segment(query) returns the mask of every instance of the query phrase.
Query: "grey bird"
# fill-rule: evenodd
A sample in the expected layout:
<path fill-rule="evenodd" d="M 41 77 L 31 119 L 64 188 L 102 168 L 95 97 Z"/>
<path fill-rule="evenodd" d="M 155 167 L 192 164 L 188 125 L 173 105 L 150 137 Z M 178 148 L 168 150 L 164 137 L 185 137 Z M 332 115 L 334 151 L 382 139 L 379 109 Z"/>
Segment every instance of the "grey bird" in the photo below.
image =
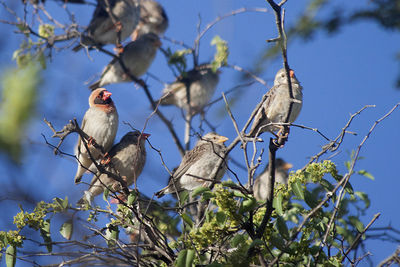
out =
<path fill-rule="evenodd" d="M 139 23 L 132 34 L 131 37 L 132 40 L 136 40 L 140 36 L 147 33 L 152 33 L 156 34 L 160 36 L 165 32 L 169 25 L 169 21 L 165 11 L 163 7 L 156 1 L 152 0 L 141 0 L 139 5 L 140 7 L 140 18 Z"/>
<path fill-rule="evenodd" d="M 249 135 L 253 137 L 267 131 L 274 133 L 275 132 L 282 129 L 282 127 L 277 125 L 267 125 L 271 123 L 284 123 L 288 114 L 291 100 L 289 96 L 288 87 L 289 89 L 286 72 L 284 68 L 282 68 L 276 74 L 273 87 L 267 92 L 267 97 L 258 111 L 255 116 Z M 301 112 L 303 95 L 302 92 L 302 87 L 296 77 L 293 70 L 290 70 L 290 79 L 292 86 L 293 96 L 296 102 L 294 102 L 288 122 L 293 123 Z"/>
<path fill-rule="evenodd" d="M 103 88 L 98 88 L 92 92 L 89 98 L 89 108 L 84 115 L 81 126 L 82 131 L 86 133 L 91 138 L 87 143 L 90 153 L 90 155 L 86 149 L 83 142 L 79 136 L 78 142 L 75 148 L 75 154 L 78 160 L 78 166 L 75 178 L 75 183 L 79 183 L 83 175 L 93 163 L 93 162 L 89 155 L 96 161 L 101 155 L 100 151 L 91 144 L 92 138 L 99 145 L 103 147 L 105 153 L 111 149 L 118 129 L 118 114 L 114 104 L 111 98 L 111 93 Z"/>
<path fill-rule="evenodd" d="M 177 192 L 184 190 L 192 190 L 200 186 L 205 186 L 211 182 L 204 179 L 212 179 L 211 175 L 220 158 L 224 156 L 225 147 L 224 142 L 229 139 L 225 137 L 212 132 L 202 136 L 193 149 L 187 152 L 184 156 L 180 165 L 179 166 L 170 178 L 168 186 L 156 193 L 156 196 L 159 198 L 166 194 Z M 218 170 L 216 179 L 219 180 L 223 177 L 227 166 L 225 164 Z"/>
<path fill-rule="evenodd" d="M 158 36 L 152 33 L 148 33 L 139 37 L 136 41 L 130 42 L 124 49 L 120 57 L 125 67 L 126 67 L 130 74 L 137 78 L 145 74 L 156 56 L 157 49 L 161 46 L 161 43 Z M 125 72 L 118 59 L 114 58 L 104 69 L 99 80 L 89 86 L 92 90 L 95 88 L 110 84 L 131 81 L 131 78 Z"/>
<path fill-rule="evenodd" d="M 268 183 L 269 178 L 268 169 L 268 163 L 264 170 L 256 179 L 253 186 L 254 194 L 255 198 L 259 201 L 265 201 L 267 197 L 269 184 Z M 289 178 L 288 170 L 293 167 L 293 165 L 284 161 L 283 159 L 279 158 L 277 158 L 275 164 L 275 182 L 281 184 L 287 184 L 288 182 L 288 176 Z"/>
<path fill-rule="evenodd" d="M 117 44 L 118 41 L 122 42 L 128 37 L 130 36 L 139 22 L 140 14 L 140 8 L 137 0 L 98 0 L 96 8 L 92 16 L 92 18 L 87 28 L 81 37 L 80 44 L 72 49 L 73 51 L 77 51 L 86 46 L 92 46 L 96 45 L 101 46 L 108 44 Z M 110 17 L 110 13 L 107 11 L 108 7 L 113 16 Z M 120 35 L 120 40 L 118 40 L 118 35 Z"/>
<path fill-rule="evenodd" d="M 208 104 L 214 93 L 219 80 L 219 71 L 214 72 L 212 69 L 210 64 L 202 64 L 178 77 L 176 81 L 170 84 L 163 89 L 163 96 L 159 99 L 160 105 L 174 105 L 180 108 L 184 109 L 188 112 L 190 110 L 192 114 L 202 112 L 205 105 Z M 188 104 L 187 90 L 187 86 L 189 86 L 190 103 L 190 109 Z"/>
<path fill-rule="evenodd" d="M 110 161 L 106 166 L 106 170 L 121 177 L 126 183 L 128 187 L 135 182 L 140 175 L 145 165 L 146 159 L 145 141 L 151 135 L 138 131 L 132 131 L 125 134 L 125 135 L 118 144 L 114 145 L 108 153 Z M 77 203 L 82 204 L 86 202 L 91 203 L 94 197 L 100 194 L 104 191 L 105 186 L 116 192 L 116 191 L 120 190 L 120 183 L 106 174 L 98 172 L 92 179 L 89 189 L 85 193 L 84 197 Z"/>

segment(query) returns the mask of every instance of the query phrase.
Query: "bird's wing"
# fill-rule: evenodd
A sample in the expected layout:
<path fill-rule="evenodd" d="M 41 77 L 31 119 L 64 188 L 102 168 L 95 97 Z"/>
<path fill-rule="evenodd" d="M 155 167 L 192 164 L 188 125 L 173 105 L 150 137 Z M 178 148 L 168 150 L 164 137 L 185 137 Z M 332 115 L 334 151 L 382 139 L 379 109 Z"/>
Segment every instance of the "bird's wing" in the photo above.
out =
<path fill-rule="evenodd" d="M 195 146 L 192 150 L 187 152 L 183 158 L 181 163 L 175 172 L 174 171 L 173 178 L 176 180 L 180 178 L 189 168 L 190 167 L 202 157 L 207 151 L 208 146 L 206 145 L 201 145 L 199 146 Z"/>
<path fill-rule="evenodd" d="M 265 121 L 269 119 L 266 116 L 267 110 L 276 97 L 276 91 L 278 86 L 273 86 L 266 94 L 266 98 L 262 104 L 259 110 L 256 114 L 255 116 L 253 125 L 251 129 L 250 134 L 255 134 L 255 131 L 258 130 L 261 124 L 268 123 Z"/>
<path fill-rule="evenodd" d="M 90 34 L 94 34 L 94 32 L 99 30 L 102 29 L 102 31 L 97 33 L 99 33 L 99 34 L 104 31 L 105 32 L 109 30 L 109 29 L 113 27 L 113 23 L 109 16 L 109 14 L 106 9 L 106 3 L 103 1 L 99 1 L 93 14 L 92 19 L 86 31 Z M 112 10 L 114 6 L 115 6 L 116 0 L 109 0 L 110 9 Z"/>

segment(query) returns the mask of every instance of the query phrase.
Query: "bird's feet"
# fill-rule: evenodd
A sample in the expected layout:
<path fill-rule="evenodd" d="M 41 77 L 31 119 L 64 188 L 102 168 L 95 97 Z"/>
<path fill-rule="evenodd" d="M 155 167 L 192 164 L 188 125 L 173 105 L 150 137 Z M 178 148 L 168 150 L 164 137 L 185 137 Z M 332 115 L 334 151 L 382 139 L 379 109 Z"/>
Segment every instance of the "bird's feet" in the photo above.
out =
<path fill-rule="evenodd" d="M 106 152 L 103 157 L 103 158 L 100 163 L 103 165 L 106 165 L 110 163 L 111 159 L 111 156 L 107 153 L 109 152 Z"/>
<path fill-rule="evenodd" d="M 94 146 L 94 145 L 96 142 L 94 138 L 90 136 L 88 140 L 87 139 L 87 143 L 88 147 L 93 146 Z"/>
<path fill-rule="evenodd" d="M 118 43 L 120 44 L 116 44 L 116 48 L 115 46 L 114 51 L 118 56 L 124 52 L 124 48 L 123 48 L 122 44 Z"/>

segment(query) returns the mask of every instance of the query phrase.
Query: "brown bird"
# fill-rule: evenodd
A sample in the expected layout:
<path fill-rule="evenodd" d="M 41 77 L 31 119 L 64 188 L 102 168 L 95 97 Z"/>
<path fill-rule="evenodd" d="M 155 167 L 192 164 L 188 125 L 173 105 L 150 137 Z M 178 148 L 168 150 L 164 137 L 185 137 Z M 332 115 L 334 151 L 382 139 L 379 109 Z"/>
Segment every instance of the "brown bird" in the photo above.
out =
<path fill-rule="evenodd" d="M 160 105 L 174 105 L 187 111 L 189 111 L 187 92 L 187 86 L 189 86 L 190 102 L 190 109 L 193 115 L 194 114 L 201 112 L 206 104 L 208 104 L 214 93 L 219 80 L 219 71 L 214 72 L 209 64 L 202 64 L 192 70 L 177 78 L 177 80 L 163 89 L 163 95 L 160 100 Z"/>
<path fill-rule="evenodd" d="M 109 0 L 106 2 L 105 0 L 98 0 L 97 5 L 89 25 L 83 34 L 82 33 L 80 44 L 72 49 L 75 52 L 86 46 L 92 46 L 96 45 L 101 46 L 108 44 L 116 44 L 118 40 L 118 34 L 120 34 L 120 42 L 124 41 L 133 31 L 138 24 L 140 15 L 140 9 L 137 0 Z M 109 4 L 110 11 L 113 15 L 112 18 L 107 10 L 108 8 L 107 2 Z"/>
<path fill-rule="evenodd" d="M 111 97 L 111 93 L 103 88 L 98 88 L 92 92 L 89 98 L 89 108 L 84 115 L 81 126 L 82 131 L 84 132 L 99 145 L 103 147 L 105 153 L 109 151 L 114 141 L 118 127 L 118 114 Z M 75 154 L 78 160 L 78 168 L 75 177 L 75 183 L 78 183 L 87 169 L 92 165 L 92 161 L 80 137 L 79 136 L 77 145 L 75 149 Z M 100 159 L 101 153 L 91 144 L 91 140 L 88 140 L 88 146 L 89 150 L 94 160 Z"/>
<path fill-rule="evenodd" d="M 161 43 L 158 36 L 152 33 L 151 33 L 140 36 L 136 41 L 131 42 L 125 47 L 123 52 L 120 57 L 130 74 L 138 78 L 144 74 L 145 74 L 156 56 L 157 49 L 161 46 Z M 93 90 L 95 88 L 110 84 L 124 82 L 130 82 L 131 80 L 122 67 L 118 59 L 115 58 L 107 65 L 103 71 L 100 79 L 88 87 Z"/>
<path fill-rule="evenodd" d="M 126 183 L 129 186 L 135 182 L 140 175 L 145 165 L 146 159 L 145 141 L 151 135 L 137 131 L 133 131 L 127 133 L 121 140 L 120 142 L 112 147 L 108 154 L 110 158 L 110 162 L 106 166 L 106 170 L 121 177 Z M 82 204 L 86 201 L 90 203 L 94 197 L 100 194 L 104 191 L 105 185 L 114 192 L 120 190 L 120 183 L 106 174 L 101 174 L 99 171 L 92 179 L 89 189 L 85 193 L 84 197 L 77 204 Z"/>
<path fill-rule="evenodd" d="M 263 172 L 258 176 L 254 182 L 253 191 L 254 189 L 254 195 L 257 200 L 260 201 L 266 200 L 267 196 L 269 190 L 268 189 L 270 185 L 268 183 L 269 178 L 268 169 L 268 164 L 267 164 Z M 283 159 L 279 158 L 277 158 L 275 164 L 275 182 L 278 183 L 283 184 L 287 184 L 289 175 L 288 173 L 289 169 L 293 167 L 293 165 L 284 161 Z"/>
<path fill-rule="evenodd" d="M 210 179 L 213 177 L 210 177 L 220 158 L 224 156 L 225 147 L 224 142 L 228 140 L 228 138 L 219 135 L 215 133 L 208 133 L 199 140 L 193 149 L 187 152 L 184 156 L 180 165 L 179 166 L 170 178 L 168 186 L 156 193 L 156 196 L 159 198 L 166 194 L 177 192 L 184 190 L 194 190 L 196 187 L 208 185 L 210 182 L 200 178 Z M 223 177 L 226 167 L 224 166 L 218 171 L 216 180 L 219 180 Z"/>
<path fill-rule="evenodd" d="M 288 114 L 291 101 L 288 90 L 289 86 L 285 69 L 281 68 L 276 74 L 273 87 L 267 92 L 267 97 L 255 116 L 249 135 L 253 137 L 258 135 L 266 131 L 275 132 L 282 129 L 282 127 L 277 125 L 267 125 L 271 123 L 284 123 Z M 296 102 L 294 102 L 288 122 L 293 123 L 301 112 L 303 95 L 302 92 L 302 87 L 296 77 L 293 70 L 290 70 L 290 79 L 292 86 L 293 96 Z"/>
<path fill-rule="evenodd" d="M 160 36 L 165 32 L 169 25 L 169 21 L 164 9 L 157 1 L 151 0 L 141 0 L 139 6 L 140 4 L 140 18 L 139 23 L 133 33 L 131 37 L 132 40 L 136 40 L 140 36 L 147 33 L 152 33 L 156 34 Z"/>

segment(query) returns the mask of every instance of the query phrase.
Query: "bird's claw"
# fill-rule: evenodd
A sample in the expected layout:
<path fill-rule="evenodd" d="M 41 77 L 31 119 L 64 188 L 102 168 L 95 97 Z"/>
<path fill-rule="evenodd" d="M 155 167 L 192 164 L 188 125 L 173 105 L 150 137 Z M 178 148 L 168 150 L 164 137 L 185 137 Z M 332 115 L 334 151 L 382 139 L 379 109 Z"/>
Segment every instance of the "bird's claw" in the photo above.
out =
<path fill-rule="evenodd" d="M 122 45 L 121 44 L 117 44 L 115 48 L 114 49 L 115 53 L 118 55 L 122 54 L 124 51 L 124 49 Z"/>
<path fill-rule="evenodd" d="M 93 146 L 94 146 L 94 145 L 96 142 L 94 138 L 90 136 L 87 141 L 87 143 L 88 147 Z"/>
<path fill-rule="evenodd" d="M 110 163 L 111 159 L 111 157 L 108 153 L 108 152 L 104 154 L 103 158 L 100 163 L 103 165 L 106 165 Z"/>

